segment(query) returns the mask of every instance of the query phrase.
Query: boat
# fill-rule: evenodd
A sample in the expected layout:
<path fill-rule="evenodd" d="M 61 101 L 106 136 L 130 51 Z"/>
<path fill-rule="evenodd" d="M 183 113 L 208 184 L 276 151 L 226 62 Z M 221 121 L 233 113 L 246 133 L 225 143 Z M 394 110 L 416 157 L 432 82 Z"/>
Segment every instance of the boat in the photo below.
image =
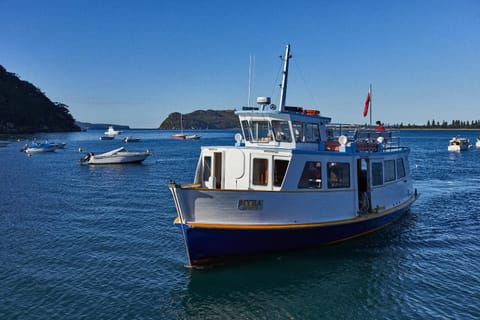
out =
<path fill-rule="evenodd" d="M 122 139 L 122 141 L 126 143 L 133 142 L 139 142 L 142 140 L 139 138 L 129 136 Z"/>
<path fill-rule="evenodd" d="M 150 150 L 143 151 L 139 152 L 138 151 L 132 152 L 128 151 L 123 147 L 121 147 L 105 153 L 96 155 L 92 152 L 89 152 L 85 157 L 80 159 L 80 163 L 87 163 L 91 165 L 110 164 L 118 164 L 141 163 L 151 154 Z"/>
<path fill-rule="evenodd" d="M 66 143 L 59 143 L 46 141 L 44 142 L 33 142 L 29 144 L 25 144 L 25 146 L 20 150 L 28 154 L 36 153 L 53 152 L 58 149 L 62 149 L 65 147 Z"/>
<path fill-rule="evenodd" d="M 181 112 L 180 114 L 180 122 L 181 132 L 179 133 L 172 134 L 172 138 L 179 139 L 187 139 L 187 135 L 183 133 L 183 116 Z"/>
<path fill-rule="evenodd" d="M 458 152 L 459 151 L 465 151 L 469 149 L 470 145 L 469 139 L 457 136 L 450 139 L 448 146 L 448 151 Z"/>
<path fill-rule="evenodd" d="M 182 133 L 178 133 L 176 134 L 172 134 L 172 138 L 181 139 L 185 139 L 186 137 L 186 135 Z"/>
<path fill-rule="evenodd" d="M 172 134 L 172 138 L 180 139 L 191 140 L 197 140 L 201 138 L 201 136 L 197 134 L 187 134 L 183 133 L 183 128 L 182 126 L 181 133 Z"/>
<path fill-rule="evenodd" d="M 477 136 L 476 143 L 476 148 L 479 149 L 480 149 L 480 135 L 478 138 Z"/>
<path fill-rule="evenodd" d="M 173 198 L 177 213 L 174 223 L 181 230 L 189 268 L 222 263 L 230 259 L 279 251 L 300 249 L 334 243 L 367 234 L 389 225 L 406 213 L 419 195 L 413 185 L 409 170 L 408 156 L 411 149 L 400 145 L 399 131 L 377 132 L 369 127 L 334 125 L 329 117 L 322 116 L 319 111 L 309 108 L 286 106 L 286 100 L 290 45 L 287 45 L 283 62 L 283 73 L 279 105 L 270 104 L 270 97 L 258 97 L 256 107 L 249 106 L 236 111 L 243 132 L 235 135 L 235 144 L 231 146 L 202 146 L 193 183 L 179 184 L 172 179 L 168 184 Z"/>
<path fill-rule="evenodd" d="M 116 137 L 115 136 L 103 135 L 105 136 L 101 136 L 100 139 L 101 140 L 112 140 Z"/>
<path fill-rule="evenodd" d="M 122 131 L 116 130 L 115 130 L 113 126 L 109 126 L 108 130 L 105 132 L 103 133 L 107 136 L 114 136 L 118 135 L 122 133 Z"/>

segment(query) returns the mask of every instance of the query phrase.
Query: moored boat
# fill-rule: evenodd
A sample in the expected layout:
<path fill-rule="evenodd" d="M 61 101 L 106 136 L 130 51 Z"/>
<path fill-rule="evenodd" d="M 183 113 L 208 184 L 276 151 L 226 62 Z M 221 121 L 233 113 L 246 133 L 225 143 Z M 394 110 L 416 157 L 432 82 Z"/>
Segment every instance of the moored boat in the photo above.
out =
<path fill-rule="evenodd" d="M 184 114 L 180 113 L 180 126 L 181 130 L 180 133 L 178 133 L 172 134 L 172 138 L 179 139 L 187 139 L 188 136 L 183 132 L 183 115 Z"/>
<path fill-rule="evenodd" d="M 470 145 L 469 139 L 456 136 L 457 137 L 453 137 L 449 142 L 448 147 L 448 151 L 452 151 L 456 152 L 461 151 L 465 151 L 469 149 Z"/>
<path fill-rule="evenodd" d="M 118 135 L 122 133 L 122 131 L 116 130 L 115 130 L 113 126 L 109 126 L 108 130 L 105 132 L 104 133 L 105 135 L 110 136 L 114 136 Z"/>
<path fill-rule="evenodd" d="M 122 139 L 122 141 L 126 143 L 133 142 L 140 142 L 141 140 L 142 139 L 135 137 L 129 136 Z"/>
<path fill-rule="evenodd" d="M 479 149 L 480 149 L 480 137 L 477 137 L 476 142 L 476 148 Z"/>
<path fill-rule="evenodd" d="M 321 116 L 319 111 L 308 108 L 285 106 L 290 48 L 287 44 L 284 58 L 283 73 L 279 107 L 270 103 L 270 98 L 262 97 L 257 100 L 258 106 L 236 111 L 243 133 L 237 134 L 235 146 L 214 146 L 202 147 L 193 183 L 181 185 L 172 180 L 169 184 L 177 211 L 177 217 L 174 222 L 182 231 L 189 267 L 215 263 L 231 257 L 311 247 L 345 240 L 372 232 L 393 222 L 408 211 L 418 195 L 413 186 L 408 163 L 409 147 L 400 146 L 398 135 L 393 131 L 377 132 L 373 129 L 356 126 L 332 125 L 329 117 Z"/>
<path fill-rule="evenodd" d="M 200 139 L 201 136 L 196 134 L 190 134 L 192 135 L 187 135 L 186 134 L 185 139 L 190 140 L 196 140 Z"/>
<path fill-rule="evenodd" d="M 58 149 L 62 149 L 65 147 L 66 143 L 59 143 L 46 141 L 44 142 L 33 142 L 29 144 L 27 144 L 20 150 L 28 154 L 37 153 L 53 152 Z"/>
<path fill-rule="evenodd" d="M 152 153 L 148 150 L 139 152 L 138 151 L 132 152 L 128 151 L 123 147 L 121 147 L 105 153 L 96 155 L 92 152 L 88 153 L 85 157 L 80 159 L 81 164 L 85 162 L 92 165 L 107 164 L 118 164 L 141 163 Z"/>
<path fill-rule="evenodd" d="M 184 139 L 186 138 L 186 134 L 180 133 L 176 133 L 178 134 L 172 134 L 172 138 L 180 139 Z"/>

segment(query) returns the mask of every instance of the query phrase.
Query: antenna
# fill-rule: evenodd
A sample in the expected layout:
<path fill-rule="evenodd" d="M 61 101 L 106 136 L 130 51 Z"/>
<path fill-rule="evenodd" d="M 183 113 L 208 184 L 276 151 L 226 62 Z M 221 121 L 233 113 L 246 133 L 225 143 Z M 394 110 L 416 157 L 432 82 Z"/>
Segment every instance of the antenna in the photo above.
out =
<path fill-rule="evenodd" d="M 250 54 L 249 58 L 249 74 L 248 93 L 248 97 L 247 106 L 251 106 L 252 87 L 254 86 L 254 75 L 255 59 L 255 55 Z"/>

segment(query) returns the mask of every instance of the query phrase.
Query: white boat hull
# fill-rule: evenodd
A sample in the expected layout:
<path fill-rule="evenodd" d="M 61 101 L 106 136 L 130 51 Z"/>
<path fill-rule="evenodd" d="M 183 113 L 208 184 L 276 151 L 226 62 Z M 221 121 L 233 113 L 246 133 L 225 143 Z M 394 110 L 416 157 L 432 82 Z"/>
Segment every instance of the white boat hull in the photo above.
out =
<path fill-rule="evenodd" d="M 448 151 L 453 152 L 457 152 L 464 151 L 468 150 L 468 146 L 466 145 L 449 145 L 448 147 Z"/>
<path fill-rule="evenodd" d="M 142 153 L 138 154 L 119 155 L 108 157 L 102 158 L 104 157 L 97 157 L 95 156 L 87 162 L 90 164 L 118 164 L 135 163 L 139 163 L 145 160 L 145 159 L 150 155 L 145 153 Z"/>
<path fill-rule="evenodd" d="M 58 147 L 51 145 L 53 146 L 43 147 L 30 147 L 26 149 L 25 148 L 25 152 L 29 154 L 36 153 L 54 152 L 57 148 Z"/>
<path fill-rule="evenodd" d="M 140 163 L 144 161 L 151 153 L 148 150 L 144 152 L 131 152 L 127 151 L 123 148 L 116 149 L 102 154 L 97 155 L 89 154 L 82 160 L 91 165 L 119 164 Z"/>

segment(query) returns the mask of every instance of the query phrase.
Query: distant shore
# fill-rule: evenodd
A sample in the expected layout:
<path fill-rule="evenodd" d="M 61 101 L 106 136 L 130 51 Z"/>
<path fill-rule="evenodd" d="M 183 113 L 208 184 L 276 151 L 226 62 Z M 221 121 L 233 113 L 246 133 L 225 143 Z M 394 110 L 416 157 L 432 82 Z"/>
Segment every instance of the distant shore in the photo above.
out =
<path fill-rule="evenodd" d="M 421 130 L 428 131 L 442 131 L 440 130 L 447 131 L 480 131 L 480 128 L 403 128 L 387 127 L 387 129 L 406 130 Z"/>

